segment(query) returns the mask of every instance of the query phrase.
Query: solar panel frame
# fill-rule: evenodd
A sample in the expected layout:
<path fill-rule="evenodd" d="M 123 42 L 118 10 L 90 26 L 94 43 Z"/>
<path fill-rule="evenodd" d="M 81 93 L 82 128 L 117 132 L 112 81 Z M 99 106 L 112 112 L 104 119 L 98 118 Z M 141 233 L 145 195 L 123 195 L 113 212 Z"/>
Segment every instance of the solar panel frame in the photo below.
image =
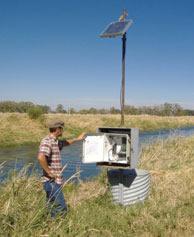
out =
<path fill-rule="evenodd" d="M 110 23 L 100 35 L 101 38 L 110 37 L 120 36 L 124 35 L 133 22 L 133 20 L 124 20 L 126 21 L 122 21 L 118 22 L 120 21 Z"/>

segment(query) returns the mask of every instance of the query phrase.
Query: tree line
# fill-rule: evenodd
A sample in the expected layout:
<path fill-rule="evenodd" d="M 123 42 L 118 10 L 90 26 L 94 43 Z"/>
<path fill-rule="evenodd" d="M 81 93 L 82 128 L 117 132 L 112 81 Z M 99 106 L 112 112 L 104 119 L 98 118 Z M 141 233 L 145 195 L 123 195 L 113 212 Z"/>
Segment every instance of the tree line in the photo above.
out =
<path fill-rule="evenodd" d="M 31 102 L 21 102 L 7 101 L 3 101 L 1 102 L 0 103 L 0 112 L 12 112 L 27 113 L 30 108 L 37 108 L 42 111 L 43 114 L 50 113 L 66 113 L 73 114 L 77 113 L 82 114 L 120 114 L 121 110 L 114 107 L 112 107 L 109 109 L 95 109 L 97 108 L 83 109 L 77 111 L 73 108 L 68 108 L 70 109 L 65 110 L 62 104 L 58 104 L 55 110 L 51 110 L 50 106 L 44 105 L 36 105 Z M 163 103 L 165 104 L 150 106 L 143 106 L 137 107 L 129 105 L 125 105 L 125 114 L 128 115 L 137 115 L 146 114 L 150 115 L 167 116 L 194 116 L 194 110 L 184 109 L 178 104 L 174 103 Z"/>
<path fill-rule="evenodd" d="M 47 114 L 45 113 L 49 113 L 51 112 L 51 108 L 49 106 L 45 105 L 44 106 L 40 105 L 36 105 L 31 102 L 21 102 L 7 101 L 4 101 L 0 102 L 0 112 L 4 112 L 2 113 L 8 112 L 12 112 L 27 113 L 27 111 L 31 108 L 35 107 L 41 109 L 42 113 Z"/>

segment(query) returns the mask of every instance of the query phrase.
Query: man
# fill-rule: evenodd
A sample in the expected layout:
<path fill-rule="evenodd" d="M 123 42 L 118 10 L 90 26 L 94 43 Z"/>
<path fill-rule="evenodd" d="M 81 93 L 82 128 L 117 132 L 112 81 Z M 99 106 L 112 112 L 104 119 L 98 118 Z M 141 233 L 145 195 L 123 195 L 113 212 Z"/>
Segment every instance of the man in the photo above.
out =
<path fill-rule="evenodd" d="M 46 192 L 48 203 L 48 208 L 51 212 L 51 216 L 54 217 L 58 212 L 65 213 L 66 211 L 66 204 L 63 196 L 62 189 L 62 171 L 61 156 L 60 152 L 64 146 L 68 146 L 77 141 L 83 140 L 85 133 L 82 134 L 75 139 L 65 140 L 58 140 L 59 137 L 62 136 L 64 128 L 65 128 L 64 124 L 61 120 L 58 119 L 51 121 L 49 126 L 50 134 L 43 138 L 40 144 L 38 158 L 41 166 L 43 170 L 43 174 L 41 178 L 42 183 L 44 188 Z"/>

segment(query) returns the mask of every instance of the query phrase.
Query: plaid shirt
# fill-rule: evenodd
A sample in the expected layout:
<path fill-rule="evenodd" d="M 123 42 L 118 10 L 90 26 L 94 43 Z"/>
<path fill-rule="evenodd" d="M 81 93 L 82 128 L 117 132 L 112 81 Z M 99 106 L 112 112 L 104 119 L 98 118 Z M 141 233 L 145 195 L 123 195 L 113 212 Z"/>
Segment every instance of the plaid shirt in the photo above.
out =
<path fill-rule="evenodd" d="M 60 185 L 62 185 L 62 172 L 61 156 L 60 151 L 62 148 L 63 144 L 61 144 L 61 142 L 63 141 L 58 141 L 56 137 L 51 134 L 49 134 L 41 141 L 39 149 L 39 154 L 42 154 L 46 156 L 48 167 L 52 174 L 54 174 L 56 177 L 55 182 L 59 184 Z M 43 174 L 41 178 L 41 182 L 43 183 L 49 180 L 48 174 L 43 170 Z"/>

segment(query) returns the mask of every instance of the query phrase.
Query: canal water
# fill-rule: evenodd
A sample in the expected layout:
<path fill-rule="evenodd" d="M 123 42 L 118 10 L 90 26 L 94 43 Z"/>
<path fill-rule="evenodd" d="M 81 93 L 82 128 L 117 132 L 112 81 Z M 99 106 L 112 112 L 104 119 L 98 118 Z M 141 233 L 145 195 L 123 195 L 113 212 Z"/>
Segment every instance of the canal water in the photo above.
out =
<path fill-rule="evenodd" d="M 0 164 L 4 163 L 0 175 L 0 180 L 4 180 L 8 176 L 9 172 L 15 170 L 18 172 L 24 168 L 24 167 L 28 166 L 28 174 L 35 173 L 39 176 L 41 175 L 41 168 L 37 159 L 38 149 L 38 144 L 34 145 L 30 145 L 20 146 L 8 148 L 0 148 Z M 68 179 L 74 174 L 80 170 L 81 171 L 80 175 L 80 179 L 86 179 L 95 176 L 101 172 L 101 168 L 97 167 L 96 164 L 82 164 L 81 157 L 82 159 L 82 142 L 77 142 L 69 146 L 64 148 L 61 153 L 62 161 L 63 166 L 67 164 L 67 167 L 64 169 L 63 174 L 64 180 Z M 175 137 L 180 136 L 186 137 L 194 135 L 194 127 L 187 127 L 174 130 L 162 130 L 150 132 L 141 132 L 139 135 L 139 150 L 143 144 L 152 144 L 155 140 L 160 139 L 164 140 L 171 136 Z"/>

